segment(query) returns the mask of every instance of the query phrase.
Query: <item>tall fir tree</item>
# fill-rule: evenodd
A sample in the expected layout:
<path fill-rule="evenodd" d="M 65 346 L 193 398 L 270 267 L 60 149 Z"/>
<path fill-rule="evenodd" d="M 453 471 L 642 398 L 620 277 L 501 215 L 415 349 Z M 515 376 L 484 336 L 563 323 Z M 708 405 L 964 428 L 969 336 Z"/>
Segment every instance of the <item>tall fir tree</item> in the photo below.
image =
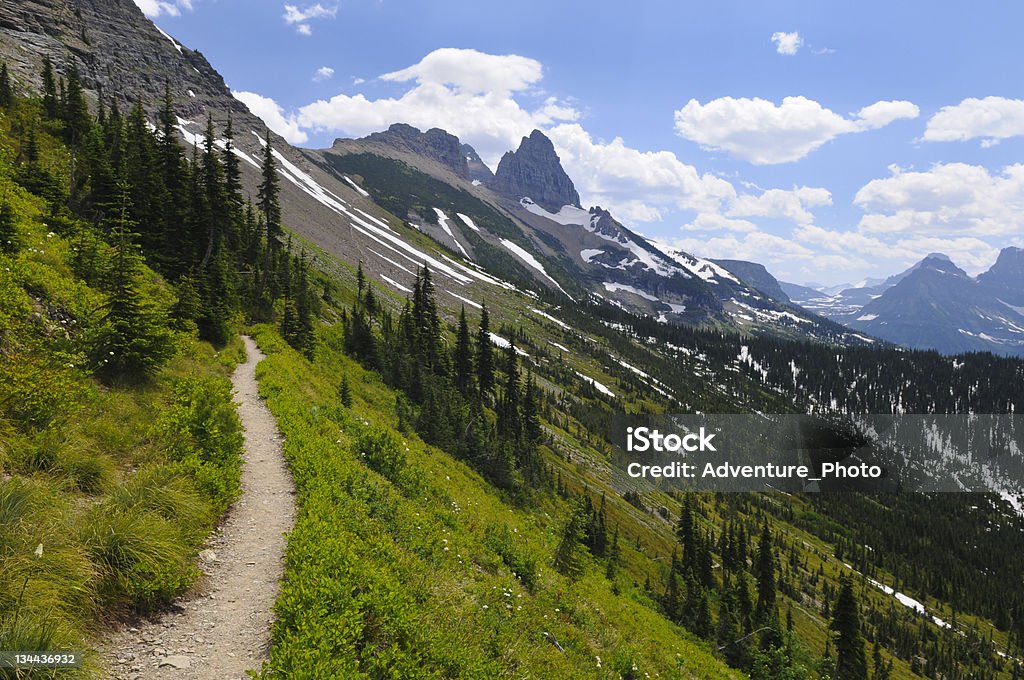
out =
<path fill-rule="evenodd" d="M 45 56 L 43 60 L 42 69 L 43 99 L 43 106 L 46 117 L 51 120 L 56 120 L 59 116 L 59 103 L 57 91 L 56 79 L 49 56 Z"/>
<path fill-rule="evenodd" d="M 868 666 L 866 656 L 864 639 L 861 630 L 859 607 L 851 578 L 844 574 L 840 581 L 840 591 L 833 609 L 833 616 L 830 628 L 835 632 L 835 668 L 833 676 L 835 680 L 868 680 Z"/>
<path fill-rule="evenodd" d="M 455 348 L 453 357 L 455 376 L 455 386 L 464 397 L 469 397 L 473 386 L 473 350 L 464 304 L 460 312 Z"/>
<path fill-rule="evenodd" d="M 0 62 L 0 108 L 9 109 L 13 103 L 14 97 L 13 89 L 6 62 Z"/>
<path fill-rule="evenodd" d="M 281 212 L 279 200 L 279 183 L 269 129 L 265 131 L 264 148 L 264 154 L 261 169 L 261 175 L 262 179 L 258 189 L 257 204 L 261 212 L 265 227 L 268 250 L 276 250 L 279 245 L 279 240 L 282 233 Z"/>
<path fill-rule="evenodd" d="M 489 329 L 489 314 L 485 303 L 481 311 L 481 317 L 476 340 L 476 366 L 477 382 L 481 396 L 485 398 L 493 392 L 495 367 L 494 362 L 494 352 Z"/>

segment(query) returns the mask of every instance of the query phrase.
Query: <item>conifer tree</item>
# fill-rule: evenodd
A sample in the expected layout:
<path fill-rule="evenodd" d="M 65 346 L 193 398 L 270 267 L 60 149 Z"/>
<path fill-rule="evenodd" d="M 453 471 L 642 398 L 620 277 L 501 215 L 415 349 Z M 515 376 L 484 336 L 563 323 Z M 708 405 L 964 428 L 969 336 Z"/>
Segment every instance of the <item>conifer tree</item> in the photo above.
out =
<path fill-rule="evenodd" d="M 453 359 L 455 372 L 455 386 L 463 396 L 468 397 L 472 388 L 473 376 L 473 360 L 471 339 L 464 304 L 460 312 L 456 343 Z"/>
<path fill-rule="evenodd" d="M 108 300 L 103 309 L 102 322 L 90 352 L 98 375 L 107 381 L 119 378 L 140 379 L 153 374 L 173 354 L 173 341 L 168 328 L 165 311 L 140 290 L 138 279 L 139 257 L 132 239 L 126 208 L 122 206 L 122 210 L 111 230 L 111 236 L 115 250 L 114 259 L 107 286 Z M 123 206 L 128 198 L 124 195 Z"/>
<path fill-rule="evenodd" d="M 342 405 L 347 408 L 351 408 L 352 404 L 352 395 L 347 373 L 342 375 L 342 379 L 338 389 L 338 398 Z"/>
<path fill-rule="evenodd" d="M 188 270 L 192 263 L 193 250 L 191 240 L 185 229 L 188 206 L 195 203 L 188 194 L 196 195 L 195 190 L 189 191 L 188 177 L 192 174 L 187 169 L 183 150 L 178 140 L 177 119 L 174 108 L 169 83 L 165 83 L 164 96 L 159 116 L 160 131 L 158 152 L 160 172 L 163 187 L 157 212 L 160 221 L 159 232 L 160 246 L 158 250 L 163 269 L 173 276 L 178 276 Z"/>
<path fill-rule="evenodd" d="M 767 521 L 763 526 L 759 542 L 755 563 L 757 582 L 757 601 L 755 615 L 758 624 L 774 626 L 777 622 L 775 561 L 771 536 Z"/>
<path fill-rule="evenodd" d="M 521 431 L 520 410 L 520 382 L 517 353 L 514 343 L 510 342 L 505 351 L 505 383 L 501 398 L 501 405 L 498 424 L 500 434 L 511 440 L 517 439 Z"/>
<path fill-rule="evenodd" d="M 587 513 L 582 500 L 578 498 L 573 505 L 568 520 L 563 528 L 561 538 L 554 554 L 553 562 L 556 569 L 563 574 L 575 579 L 583 573 L 583 557 L 581 553 L 581 544 L 585 534 L 587 518 Z"/>
<path fill-rule="evenodd" d="M 265 131 L 264 154 L 261 170 L 262 180 L 258 188 L 257 203 L 262 215 L 266 231 L 268 250 L 277 250 L 279 243 L 279 238 L 282 232 L 281 215 L 281 210 L 279 202 L 279 182 L 277 177 L 276 162 L 274 158 L 269 129 Z"/>
<path fill-rule="evenodd" d="M 42 70 L 43 94 L 43 105 L 44 111 L 48 119 L 55 120 L 59 117 L 59 113 L 58 98 L 56 86 L 56 82 L 51 62 L 48 56 L 44 56 Z"/>
<path fill-rule="evenodd" d="M 225 192 L 234 210 L 240 211 L 242 207 L 241 170 L 239 158 L 234 152 L 234 135 L 233 118 L 229 112 L 224 133 L 223 161 L 225 181 Z"/>
<path fill-rule="evenodd" d="M 489 326 L 489 315 L 485 303 L 482 307 L 480 323 L 477 334 L 476 351 L 477 359 L 476 363 L 477 381 L 481 396 L 486 398 L 493 391 L 494 385 L 494 363 L 493 346 L 490 335 Z"/>
<path fill-rule="evenodd" d="M 13 90 L 6 62 L 0 62 L 0 108 L 9 109 L 13 102 Z"/>
<path fill-rule="evenodd" d="M 860 627 L 860 617 L 858 604 L 850 577 L 844 574 L 841 578 L 839 594 L 834 607 L 831 628 L 836 634 L 836 649 L 834 679 L 839 680 L 868 680 L 868 670 L 864 641 Z"/>

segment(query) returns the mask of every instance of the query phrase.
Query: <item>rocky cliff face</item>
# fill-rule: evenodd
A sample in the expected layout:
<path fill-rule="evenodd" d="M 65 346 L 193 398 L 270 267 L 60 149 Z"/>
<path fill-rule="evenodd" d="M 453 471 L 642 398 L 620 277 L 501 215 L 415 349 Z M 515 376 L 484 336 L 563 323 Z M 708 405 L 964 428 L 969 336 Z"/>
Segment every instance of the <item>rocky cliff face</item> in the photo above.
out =
<path fill-rule="evenodd" d="M 1007 247 L 1002 250 L 996 262 L 989 270 L 978 277 L 978 282 L 986 292 L 993 297 L 1015 307 L 1024 308 L 1024 249 L 1012 247 Z"/>
<path fill-rule="evenodd" d="M 784 303 L 792 302 L 780 285 L 778 280 L 771 275 L 762 264 L 740 260 L 722 259 L 715 259 L 715 263 L 720 265 L 746 283 L 772 299 Z"/>
<path fill-rule="evenodd" d="M 439 128 L 433 128 L 424 132 L 410 125 L 402 123 L 394 123 L 384 132 L 374 133 L 365 138 L 366 141 L 382 143 L 396 149 L 413 152 L 436 161 L 450 169 L 463 179 L 470 179 L 470 171 L 466 156 L 463 152 L 462 145 L 457 137 Z"/>
<path fill-rule="evenodd" d="M 108 103 L 115 101 L 124 109 L 139 100 L 150 114 L 156 109 L 168 82 L 179 115 L 186 117 L 197 116 L 211 108 L 222 112 L 229 111 L 258 130 L 263 127 L 243 105 L 232 97 L 222 78 L 199 52 L 188 49 L 162 33 L 130 0 L 0 0 L 0 57 L 7 62 L 15 81 L 23 89 L 38 90 L 41 86 L 41 64 L 44 57 L 49 57 L 57 74 L 66 77 L 73 65 L 78 67 L 84 85 L 94 98 L 101 92 Z"/>
<path fill-rule="evenodd" d="M 473 147 L 467 144 L 463 144 L 461 148 L 463 155 L 466 159 L 469 171 L 469 179 L 483 184 L 488 184 L 494 180 L 494 174 L 490 169 L 481 159 Z"/>
<path fill-rule="evenodd" d="M 580 198 L 571 180 L 565 172 L 550 140 L 538 130 L 534 130 L 529 137 L 524 137 L 517 151 L 507 153 L 502 157 L 491 185 L 496 192 L 516 200 L 526 196 L 550 212 L 556 213 L 565 205 L 580 207 Z"/>

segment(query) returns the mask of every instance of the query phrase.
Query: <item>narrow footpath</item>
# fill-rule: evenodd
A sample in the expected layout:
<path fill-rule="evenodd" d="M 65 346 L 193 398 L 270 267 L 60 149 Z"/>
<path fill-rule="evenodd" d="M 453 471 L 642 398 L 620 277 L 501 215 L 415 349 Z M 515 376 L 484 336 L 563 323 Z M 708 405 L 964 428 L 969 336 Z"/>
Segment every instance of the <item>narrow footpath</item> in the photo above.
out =
<path fill-rule="evenodd" d="M 223 524 L 209 539 L 199 558 L 203 576 L 197 587 L 172 610 L 156 618 L 129 625 L 103 642 L 102 656 L 110 678 L 121 680 L 160 679 L 230 680 L 247 678 L 245 670 L 258 668 L 267 657 L 274 606 L 282 576 L 286 534 L 294 523 L 294 486 L 283 457 L 281 436 L 277 430 L 275 419 L 259 397 L 254 367 L 265 357 L 250 337 L 243 336 L 248 360 L 238 366 L 232 378 L 245 439 L 240 498 L 230 510 Z"/>

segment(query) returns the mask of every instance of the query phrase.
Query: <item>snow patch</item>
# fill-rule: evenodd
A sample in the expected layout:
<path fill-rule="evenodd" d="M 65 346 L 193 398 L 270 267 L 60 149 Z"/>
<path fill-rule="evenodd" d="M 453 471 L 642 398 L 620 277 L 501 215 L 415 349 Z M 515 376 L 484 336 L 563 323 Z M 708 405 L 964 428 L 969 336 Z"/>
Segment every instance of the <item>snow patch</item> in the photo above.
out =
<path fill-rule="evenodd" d="M 580 256 L 583 261 L 589 264 L 593 258 L 598 256 L 604 254 L 605 251 L 600 249 L 584 249 L 580 251 Z"/>
<path fill-rule="evenodd" d="M 614 293 L 618 291 L 625 291 L 639 296 L 650 301 L 659 301 L 658 298 L 646 292 L 628 285 L 610 282 L 603 282 L 604 288 L 609 292 Z"/>
<path fill-rule="evenodd" d="M 493 333 L 489 333 L 490 339 L 493 344 L 503 349 L 507 349 L 512 343 L 508 340 Z M 521 356 L 527 357 L 530 355 L 519 348 L 515 347 L 515 353 Z"/>
<path fill-rule="evenodd" d="M 474 231 L 480 232 L 480 229 L 470 217 L 464 214 L 460 213 L 456 213 L 457 217 L 468 227 Z"/>
<path fill-rule="evenodd" d="M 543 311 L 539 309 L 534 308 L 530 308 L 532 312 L 533 312 L 552 322 L 566 330 L 571 330 L 571 327 L 567 324 Z"/>
<path fill-rule="evenodd" d="M 451 291 L 446 290 L 449 294 L 467 304 L 477 309 L 482 309 L 483 305 L 472 300 L 461 295 L 455 293 Z"/>
<path fill-rule="evenodd" d="M 520 200 L 520 203 L 525 209 L 533 214 L 543 217 L 563 225 L 575 225 L 582 226 L 589 223 L 590 219 L 590 215 L 588 211 L 570 205 L 566 205 L 561 208 L 558 213 L 552 213 L 535 203 L 529 197 L 525 197 Z"/>
<path fill-rule="evenodd" d="M 578 371 L 574 371 L 577 375 L 587 382 L 594 386 L 597 391 L 611 397 L 615 397 L 615 394 L 609 388 L 598 381 Z"/>
<path fill-rule="evenodd" d="M 370 197 L 370 194 L 356 183 L 350 178 L 346 175 L 342 175 L 343 179 L 355 190 L 364 197 Z"/>
<path fill-rule="evenodd" d="M 507 239 L 502 239 L 500 243 L 531 267 L 539 272 L 564 294 L 571 300 L 573 299 L 546 271 L 541 263 L 530 253 L 517 244 Z"/>
<path fill-rule="evenodd" d="M 178 54 L 183 54 L 183 49 L 181 45 L 173 38 L 159 27 L 154 24 L 154 26 L 166 39 L 170 41 L 175 48 L 180 53 Z"/>
<path fill-rule="evenodd" d="M 874 320 L 878 318 L 878 314 L 865 314 L 860 316 L 855 320 L 860 321 L 870 321 Z"/>
<path fill-rule="evenodd" d="M 447 216 L 440 208 L 433 208 L 437 216 L 440 225 L 443 230 L 454 242 L 464 257 L 468 260 L 472 259 L 462 245 L 456 238 L 452 230 L 449 225 Z"/>
<path fill-rule="evenodd" d="M 409 288 L 398 283 L 385 275 L 381 275 L 381 279 L 383 280 L 392 286 L 406 293 L 410 293 L 414 292 Z"/>

